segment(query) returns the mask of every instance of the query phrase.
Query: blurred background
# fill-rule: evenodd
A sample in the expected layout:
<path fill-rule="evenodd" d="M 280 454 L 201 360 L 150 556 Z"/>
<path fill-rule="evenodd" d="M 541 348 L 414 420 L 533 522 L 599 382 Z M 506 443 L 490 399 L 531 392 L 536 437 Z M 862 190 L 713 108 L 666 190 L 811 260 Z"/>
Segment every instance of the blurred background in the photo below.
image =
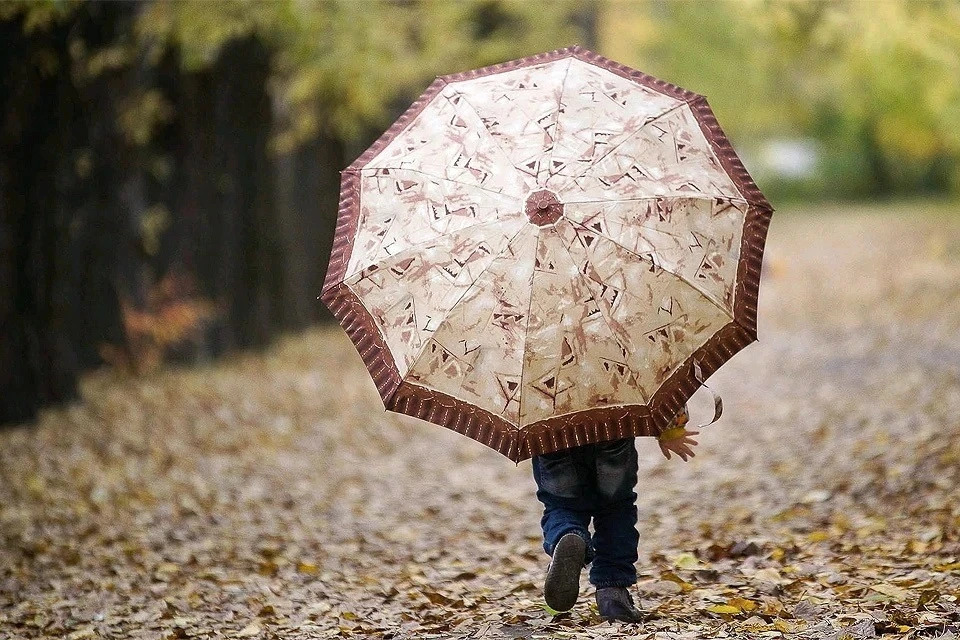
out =
<path fill-rule="evenodd" d="M 328 318 L 316 298 L 321 288 L 337 210 L 339 172 L 367 147 L 435 77 L 577 43 L 706 96 L 746 165 L 775 207 L 836 211 L 836 202 L 891 200 L 953 203 L 960 193 L 960 3 L 945 0 L 672 2 L 576 1 L 285 0 L 273 2 L 0 2 L 0 424 L 31 420 L 40 408 L 73 399 L 81 373 L 106 365 L 128 374 L 146 374 L 167 363 L 202 363 L 234 350 L 266 346 L 278 334 L 302 329 Z"/>

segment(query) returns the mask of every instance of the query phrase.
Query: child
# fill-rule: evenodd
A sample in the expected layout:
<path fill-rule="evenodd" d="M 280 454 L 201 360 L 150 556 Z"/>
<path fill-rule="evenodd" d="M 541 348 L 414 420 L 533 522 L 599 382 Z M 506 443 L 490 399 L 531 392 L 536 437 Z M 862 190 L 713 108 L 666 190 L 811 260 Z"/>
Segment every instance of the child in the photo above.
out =
<path fill-rule="evenodd" d="M 635 607 L 628 588 L 636 583 L 639 534 L 636 528 L 637 516 L 635 485 L 637 481 L 638 460 L 633 438 L 593 444 L 533 457 L 533 470 L 538 489 L 536 495 L 545 508 L 541 522 L 545 551 L 552 556 L 545 580 L 544 595 L 547 605 L 558 612 L 573 608 L 579 593 L 579 577 L 583 566 L 592 563 L 589 579 L 596 588 L 596 598 L 600 616 L 609 621 L 640 622 L 641 614 Z M 684 461 L 695 456 L 691 447 L 698 443 L 691 438 L 700 432 L 686 430 L 688 415 L 685 406 L 674 420 L 673 426 L 659 437 L 660 450 L 668 460 L 672 451 Z M 592 537 L 588 529 L 592 519 L 594 530 Z"/>

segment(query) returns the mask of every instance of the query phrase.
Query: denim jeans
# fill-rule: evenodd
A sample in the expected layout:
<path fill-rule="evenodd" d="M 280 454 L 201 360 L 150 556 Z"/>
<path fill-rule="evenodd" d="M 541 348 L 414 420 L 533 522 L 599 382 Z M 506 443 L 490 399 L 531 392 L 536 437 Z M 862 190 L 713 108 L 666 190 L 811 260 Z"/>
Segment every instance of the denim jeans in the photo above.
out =
<path fill-rule="evenodd" d="M 546 553 L 551 555 L 560 537 L 572 531 L 587 541 L 587 562 L 591 564 L 589 579 L 595 587 L 630 586 L 637 581 L 635 564 L 638 558 L 638 543 L 636 495 L 634 489 L 637 481 L 638 461 L 634 438 L 582 446 L 559 452 L 533 457 L 533 470 L 538 489 L 536 495 L 545 508 L 541 522 Z M 590 534 L 591 519 L 595 533 Z"/>

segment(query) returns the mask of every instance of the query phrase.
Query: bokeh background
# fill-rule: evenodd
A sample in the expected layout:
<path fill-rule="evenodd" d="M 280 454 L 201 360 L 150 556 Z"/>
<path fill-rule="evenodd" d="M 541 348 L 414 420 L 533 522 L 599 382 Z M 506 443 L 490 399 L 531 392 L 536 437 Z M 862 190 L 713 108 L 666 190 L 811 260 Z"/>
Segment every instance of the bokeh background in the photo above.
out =
<path fill-rule="evenodd" d="M 0 424 L 30 420 L 40 407 L 76 397 L 78 375 L 103 365 L 138 374 L 171 362 L 197 364 L 237 349 L 266 346 L 278 333 L 298 330 L 327 318 L 316 297 L 321 287 L 336 213 L 339 173 L 437 76 L 577 43 L 706 96 L 748 167 L 774 205 L 912 198 L 951 200 L 960 194 L 960 3 L 922 0 L 677 2 L 651 1 L 360 0 L 231 2 L 99 2 L 38 0 L 0 3 L 0 327 Z"/>
<path fill-rule="evenodd" d="M 252 0 L 244 2 L 0 1 L 0 640 L 30 638 L 474 638 L 704 638 L 814 640 L 955 638 L 960 632 L 960 3 L 955 0 L 765 1 Z M 353 345 L 318 302 L 337 210 L 339 175 L 437 76 L 576 44 L 705 95 L 775 212 L 768 236 L 759 311 L 759 339 L 709 379 L 725 400 L 724 418 L 701 434 L 695 460 L 663 460 L 652 439 L 640 438 L 638 603 L 649 617 L 640 628 L 600 623 L 587 582 L 571 615 L 555 618 L 542 607 L 543 556 L 531 471 L 456 433 L 386 411 Z M 710 399 L 699 393 L 690 402 L 694 422 L 710 414 Z"/>

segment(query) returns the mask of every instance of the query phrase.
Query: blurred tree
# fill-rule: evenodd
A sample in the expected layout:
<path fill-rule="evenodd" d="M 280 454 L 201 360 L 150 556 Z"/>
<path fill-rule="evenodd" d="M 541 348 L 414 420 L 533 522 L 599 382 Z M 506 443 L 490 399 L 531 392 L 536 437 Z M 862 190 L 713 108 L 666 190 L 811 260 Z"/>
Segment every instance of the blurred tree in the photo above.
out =
<path fill-rule="evenodd" d="M 278 330 L 300 327 L 320 317 L 316 296 L 322 284 L 337 208 L 339 173 L 435 76 L 567 45 L 574 41 L 593 42 L 596 13 L 592 4 L 482 0 L 276 2 L 144 3 L 57 2 L 48 1 L 0 3 L 3 120 L 0 124 L 0 350 L 0 423 L 28 419 L 41 406 L 74 396 L 77 373 L 106 358 L 133 371 L 146 369 L 176 340 L 190 336 L 189 344 L 171 351 L 187 359 L 208 357 L 233 348 L 262 345 Z M 208 329 L 199 340 L 194 322 Z"/>
<path fill-rule="evenodd" d="M 260 122 L 269 129 L 274 173 L 273 220 L 285 263 L 271 289 L 283 292 L 279 323 L 292 329 L 319 318 L 323 310 L 314 300 L 321 287 L 337 209 L 339 171 L 361 152 L 436 76 L 566 45 L 575 38 L 591 6 L 570 1 L 541 3 L 485 1 L 357 2 L 332 0 L 327 2 L 220 3 L 216 12 L 196 3 L 152 3 L 139 17 L 137 33 L 157 53 L 173 48 L 178 52 L 185 76 L 201 77 L 212 72 L 212 83 L 229 71 L 215 69 L 225 49 L 239 38 L 250 37 L 262 43 L 270 55 L 269 77 L 264 81 L 272 100 L 272 112 Z M 204 276 L 205 290 L 217 298 L 216 285 L 233 266 L 221 256 L 215 259 L 218 265 L 198 268 L 199 274 L 218 273 L 214 279 Z M 187 197 L 174 211 L 211 211 L 211 198 L 198 195 L 206 204 L 199 206 Z M 209 182 L 201 173 L 191 173 L 193 184 L 181 193 L 195 193 Z M 230 221 L 207 218 L 200 224 L 210 231 Z M 250 323 L 238 309 L 233 325 Z M 198 234 L 176 234 L 195 245 Z M 256 261 L 252 255 L 236 253 L 245 264 Z M 202 139 L 203 130 L 190 133 L 190 140 Z M 230 300 L 247 300 L 248 295 L 231 295 Z M 236 346 L 228 339 L 223 347 Z M 241 346 L 259 342 L 240 341 Z"/>
<path fill-rule="evenodd" d="M 104 342 L 124 343 L 115 273 L 133 268 L 128 229 L 131 202 L 127 197 L 129 156 L 124 153 L 113 103 L 107 97 L 121 79 L 104 73 L 101 83 L 89 83 L 74 60 L 82 55 L 75 46 L 81 40 L 97 44 L 112 40 L 115 33 L 129 26 L 133 5 L 98 5 L 84 12 L 75 4 L 10 4 L 0 6 L 0 76 L 2 80 L 0 135 L 0 360 L 0 423 L 30 418 L 40 406 L 74 397 L 77 373 L 98 363 L 97 346 Z"/>
<path fill-rule="evenodd" d="M 823 173 L 808 194 L 824 197 L 960 192 L 960 100 L 960 3 L 919 0 L 887 0 L 883 2 L 799 0 L 692 3 L 659 1 L 640 3 L 613 0 L 602 7 L 600 46 L 610 45 L 612 53 L 656 75 L 707 95 L 725 128 L 735 140 L 758 142 L 773 138 L 798 137 L 820 141 L 825 152 Z"/>

